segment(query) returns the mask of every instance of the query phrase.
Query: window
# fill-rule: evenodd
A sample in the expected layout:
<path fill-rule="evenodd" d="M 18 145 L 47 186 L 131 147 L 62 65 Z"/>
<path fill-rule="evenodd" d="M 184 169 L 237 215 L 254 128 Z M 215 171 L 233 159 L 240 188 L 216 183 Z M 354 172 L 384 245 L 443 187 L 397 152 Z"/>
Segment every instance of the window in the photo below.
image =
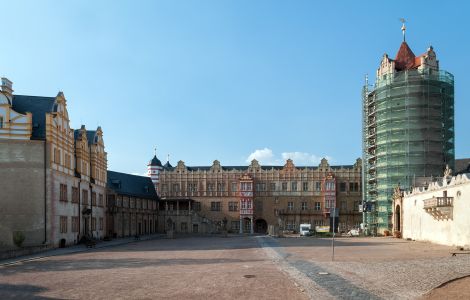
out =
<path fill-rule="evenodd" d="M 296 225 L 295 221 L 289 220 L 286 223 L 286 229 L 289 230 L 294 230 L 296 229 Z"/>
<path fill-rule="evenodd" d="M 293 210 L 294 208 L 294 203 L 292 202 L 288 202 L 288 210 Z"/>
<path fill-rule="evenodd" d="M 187 222 L 181 222 L 180 226 L 181 230 L 181 232 L 187 232 L 188 230 L 188 226 Z"/>
<path fill-rule="evenodd" d="M 60 199 L 58 200 L 62 201 L 66 201 L 68 200 L 67 197 L 67 185 L 63 184 L 60 184 Z"/>
<path fill-rule="evenodd" d="M 174 184 L 173 185 L 173 191 L 175 192 L 179 192 L 180 191 L 180 187 L 178 183 Z"/>
<path fill-rule="evenodd" d="M 231 190 L 232 192 L 236 192 L 237 190 L 237 183 L 236 182 L 232 182 L 231 185 Z"/>
<path fill-rule="evenodd" d="M 270 183 L 270 190 L 272 191 L 276 191 L 276 183 L 274 182 L 272 183 Z"/>
<path fill-rule="evenodd" d="M 223 192 L 225 191 L 225 184 L 223 183 L 218 183 L 217 186 L 218 191 Z"/>
<path fill-rule="evenodd" d="M 96 192 L 92 192 L 91 194 L 91 198 L 92 206 L 96 206 Z"/>
<path fill-rule="evenodd" d="M 76 187 L 72 187 L 72 202 L 74 203 L 78 203 L 79 201 L 79 189 Z"/>
<path fill-rule="evenodd" d="M 60 216 L 60 233 L 67 233 L 67 216 Z"/>
<path fill-rule="evenodd" d="M 282 182 L 282 191 L 287 191 L 287 182 Z"/>
<path fill-rule="evenodd" d="M 315 191 L 321 191 L 321 182 L 317 181 L 315 183 Z"/>
<path fill-rule="evenodd" d="M 103 218 L 100 217 L 99 220 L 99 230 L 103 230 L 104 224 Z"/>
<path fill-rule="evenodd" d="M 89 202 L 88 195 L 88 191 L 86 190 L 82 190 L 82 202 L 84 205 L 88 205 L 88 200 Z"/>
<path fill-rule="evenodd" d="M 0 116 L 0 128 L 3 128 L 3 118 L 4 117 Z"/>
<path fill-rule="evenodd" d="M 349 185 L 349 190 L 352 192 L 358 192 L 359 190 L 359 184 L 356 182 L 350 182 Z"/>
<path fill-rule="evenodd" d="M 307 202 L 301 202 L 301 210 L 307 210 Z"/>
<path fill-rule="evenodd" d="M 264 182 L 260 182 L 256 184 L 256 191 L 265 191 L 266 189 L 266 184 Z"/>
<path fill-rule="evenodd" d="M 98 206 L 99 206 L 103 207 L 104 203 L 103 202 L 103 194 L 99 194 Z"/>
<path fill-rule="evenodd" d="M 162 192 L 165 193 L 168 191 L 168 185 L 166 184 L 162 184 Z"/>
<path fill-rule="evenodd" d="M 54 149 L 54 161 L 56 164 L 60 164 L 61 162 L 61 156 L 60 158 L 61 153 L 59 149 L 55 148 Z"/>
<path fill-rule="evenodd" d="M 340 185 L 340 192 L 346 192 L 346 182 L 341 182 Z"/>
<path fill-rule="evenodd" d="M 191 192 L 197 192 L 197 183 L 188 183 L 188 191 Z"/>
<path fill-rule="evenodd" d="M 315 210 L 319 211 L 320 209 L 321 211 L 321 203 L 319 202 L 315 202 Z"/>
<path fill-rule="evenodd" d="M 229 205 L 229 211 L 238 211 L 238 202 L 230 202 L 228 203 Z"/>
<path fill-rule="evenodd" d="M 324 221 L 322 220 L 314 220 L 314 225 L 317 226 L 323 226 L 324 225 Z"/>
<path fill-rule="evenodd" d="M 252 191 L 252 183 L 250 182 L 241 182 L 241 191 Z"/>
<path fill-rule="evenodd" d="M 96 230 L 96 218 L 94 217 L 92 217 L 91 222 L 91 228 L 92 226 L 91 230 L 94 231 Z"/>
<path fill-rule="evenodd" d="M 232 231 L 239 231 L 240 227 L 240 222 L 238 221 L 231 221 L 231 227 Z"/>
<path fill-rule="evenodd" d="M 303 182 L 303 188 L 302 186 L 303 190 L 304 191 L 308 191 L 308 182 Z"/>
<path fill-rule="evenodd" d="M 297 182 L 295 181 L 293 182 L 291 182 L 291 191 L 297 191 Z"/>
<path fill-rule="evenodd" d="M 199 202 L 194 202 L 193 206 L 193 210 L 196 211 L 200 211 L 201 209 L 201 203 Z"/>
<path fill-rule="evenodd" d="M 211 211 L 220 211 L 221 209 L 221 202 L 217 202 L 219 201 L 215 202 L 211 202 Z"/>
<path fill-rule="evenodd" d="M 72 232 L 79 232 L 79 217 L 73 216 L 71 218 Z"/>
<path fill-rule="evenodd" d="M 212 192 L 214 191 L 214 183 L 207 183 L 207 191 Z"/>
<path fill-rule="evenodd" d="M 341 210 L 346 211 L 347 209 L 347 202 L 344 200 L 342 200 L 341 203 Z"/>

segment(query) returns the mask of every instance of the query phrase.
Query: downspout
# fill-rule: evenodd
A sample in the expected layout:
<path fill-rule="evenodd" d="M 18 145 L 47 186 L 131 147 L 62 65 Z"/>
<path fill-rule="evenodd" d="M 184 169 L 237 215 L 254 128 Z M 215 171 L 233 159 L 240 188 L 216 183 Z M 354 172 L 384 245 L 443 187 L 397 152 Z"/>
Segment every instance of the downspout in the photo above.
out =
<path fill-rule="evenodd" d="M 46 245 L 47 241 L 47 142 L 48 141 L 44 140 L 44 240 L 43 244 Z"/>

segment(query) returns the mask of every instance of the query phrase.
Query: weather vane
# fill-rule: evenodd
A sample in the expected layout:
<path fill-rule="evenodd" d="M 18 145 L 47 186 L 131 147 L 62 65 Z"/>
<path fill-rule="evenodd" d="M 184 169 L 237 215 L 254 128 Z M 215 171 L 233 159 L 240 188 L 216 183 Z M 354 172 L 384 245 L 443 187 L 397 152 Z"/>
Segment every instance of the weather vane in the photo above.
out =
<path fill-rule="evenodd" d="M 404 18 L 400 18 L 401 23 L 402 21 L 402 25 L 401 29 L 403 34 L 403 40 L 405 43 L 405 37 L 406 25 L 405 27 L 406 20 Z"/>

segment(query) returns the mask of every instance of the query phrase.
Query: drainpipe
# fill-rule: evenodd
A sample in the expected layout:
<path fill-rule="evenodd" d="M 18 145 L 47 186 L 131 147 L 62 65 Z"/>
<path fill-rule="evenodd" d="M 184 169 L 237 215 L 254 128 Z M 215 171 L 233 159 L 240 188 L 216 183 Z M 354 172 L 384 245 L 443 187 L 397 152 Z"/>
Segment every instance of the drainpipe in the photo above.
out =
<path fill-rule="evenodd" d="M 43 244 L 46 245 L 47 241 L 47 142 L 45 139 L 44 144 L 44 240 Z"/>

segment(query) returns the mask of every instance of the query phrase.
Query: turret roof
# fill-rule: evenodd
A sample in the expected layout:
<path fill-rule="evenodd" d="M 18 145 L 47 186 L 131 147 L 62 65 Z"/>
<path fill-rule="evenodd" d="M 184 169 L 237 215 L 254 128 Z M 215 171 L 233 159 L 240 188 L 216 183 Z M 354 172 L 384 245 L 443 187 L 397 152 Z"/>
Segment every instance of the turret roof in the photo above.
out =
<path fill-rule="evenodd" d="M 161 162 L 156 156 L 155 154 L 151 161 L 150 160 L 148 166 L 156 166 L 163 167 Z"/>

